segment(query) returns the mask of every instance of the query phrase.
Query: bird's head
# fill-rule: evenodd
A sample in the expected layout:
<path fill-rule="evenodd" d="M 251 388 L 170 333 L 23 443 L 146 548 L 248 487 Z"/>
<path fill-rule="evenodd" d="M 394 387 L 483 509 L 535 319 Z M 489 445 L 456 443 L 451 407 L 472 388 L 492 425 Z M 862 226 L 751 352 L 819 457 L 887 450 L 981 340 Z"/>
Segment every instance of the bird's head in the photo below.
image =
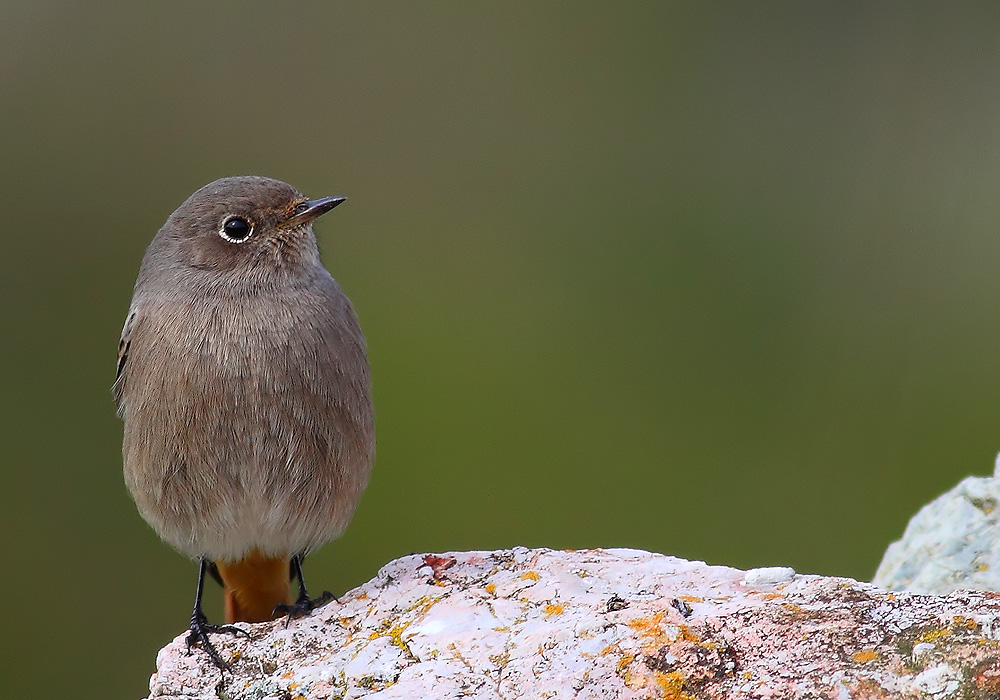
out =
<path fill-rule="evenodd" d="M 345 197 L 327 197 L 310 200 L 287 183 L 259 176 L 239 176 L 220 179 L 197 190 L 171 215 L 154 240 L 151 249 L 160 258 L 168 258 L 171 266 L 256 276 L 277 271 L 294 272 L 295 268 L 319 265 L 319 257 L 312 225 L 315 219 L 345 201 Z"/>

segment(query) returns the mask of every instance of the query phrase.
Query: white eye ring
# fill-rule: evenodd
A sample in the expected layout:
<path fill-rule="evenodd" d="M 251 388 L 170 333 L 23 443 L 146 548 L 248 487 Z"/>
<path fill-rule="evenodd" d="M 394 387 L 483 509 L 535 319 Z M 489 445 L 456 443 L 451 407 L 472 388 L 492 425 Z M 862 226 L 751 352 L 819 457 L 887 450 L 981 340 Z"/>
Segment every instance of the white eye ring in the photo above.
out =
<path fill-rule="evenodd" d="M 254 230 L 253 225 L 246 219 L 242 217 L 233 215 L 226 218 L 218 232 L 221 237 L 230 243 L 239 244 L 244 242 L 250 238 Z"/>

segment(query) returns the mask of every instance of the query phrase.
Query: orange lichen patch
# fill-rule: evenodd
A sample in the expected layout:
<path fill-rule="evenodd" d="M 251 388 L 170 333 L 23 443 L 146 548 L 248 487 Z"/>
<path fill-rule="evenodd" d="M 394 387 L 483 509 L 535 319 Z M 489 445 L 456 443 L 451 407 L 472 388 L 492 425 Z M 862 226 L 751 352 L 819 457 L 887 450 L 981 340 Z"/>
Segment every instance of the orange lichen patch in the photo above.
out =
<path fill-rule="evenodd" d="M 653 616 L 646 618 L 638 618 L 630 621 L 626 624 L 632 628 L 643 634 L 652 634 L 659 635 L 663 633 L 660 626 L 666 615 L 665 611 L 657 611 Z"/>
<path fill-rule="evenodd" d="M 684 595 L 686 596 L 678 596 L 678 599 L 687 602 L 695 602 L 699 603 L 704 602 L 704 597 L 694 596 L 690 596 Z"/>
<path fill-rule="evenodd" d="M 854 661 L 861 663 L 867 663 L 878 658 L 878 653 L 872 649 L 867 649 L 855 653 L 853 656 Z"/>
<path fill-rule="evenodd" d="M 635 659 L 635 655 L 627 654 L 618 661 L 616 668 L 616 673 L 620 678 L 621 676 L 627 685 L 629 683 L 631 674 L 629 670 L 629 667 Z"/>
<path fill-rule="evenodd" d="M 953 632 L 947 628 L 941 628 L 941 629 L 929 631 L 920 636 L 917 640 L 919 642 L 929 642 L 934 641 L 943 637 L 950 636 Z"/>
<path fill-rule="evenodd" d="M 420 614 L 424 614 L 432 607 L 442 599 L 438 597 L 422 596 L 407 607 L 403 609 L 406 612 L 419 611 Z"/>
<path fill-rule="evenodd" d="M 691 632 L 689 627 L 685 625 L 678 626 L 679 632 L 678 638 L 683 641 L 701 643 L 702 641 L 699 636 Z M 704 645 L 707 648 L 713 648 L 717 645 L 713 642 L 709 642 Z"/>
<path fill-rule="evenodd" d="M 887 595 L 887 599 L 891 602 L 895 602 L 896 601 L 896 597 L 895 593 L 889 592 Z"/>
<path fill-rule="evenodd" d="M 538 581 L 540 577 L 538 573 L 534 571 L 528 571 L 521 575 L 521 580 L 527 580 Z"/>
<path fill-rule="evenodd" d="M 369 635 L 369 639 L 372 640 L 382 637 L 388 637 L 392 643 L 394 645 L 405 651 L 408 655 L 412 653 L 406 643 L 402 638 L 402 633 L 411 625 L 411 620 L 394 626 L 388 621 L 378 629 L 374 631 Z"/>
<path fill-rule="evenodd" d="M 563 613 L 565 608 L 565 604 L 548 604 L 544 609 L 544 613 L 546 617 L 550 617 L 554 615 L 559 615 Z"/>
<path fill-rule="evenodd" d="M 422 597 L 421 601 L 424 601 L 420 606 L 418 613 L 422 615 L 426 614 L 433 606 L 442 600 L 442 598 L 430 598 L 425 601 Z"/>
<path fill-rule="evenodd" d="M 773 592 L 771 593 L 766 593 L 760 596 L 763 600 L 772 600 L 784 597 L 782 594 Z"/>
<path fill-rule="evenodd" d="M 683 689 L 685 678 L 678 669 L 678 671 L 666 672 L 655 671 L 653 675 L 656 682 L 660 687 L 663 692 L 663 697 L 668 700 L 694 700 L 694 697 Z"/>
<path fill-rule="evenodd" d="M 488 656 L 488 659 L 493 663 L 500 669 L 504 669 L 509 662 L 509 652 L 505 651 L 503 653 L 495 655 Z"/>
<path fill-rule="evenodd" d="M 487 591 L 486 592 L 492 595 L 495 595 L 496 588 L 496 584 L 494 583 L 489 583 L 483 588 Z"/>
<path fill-rule="evenodd" d="M 980 625 L 973 619 L 958 615 L 953 617 L 953 624 L 958 627 L 964 627 L 971 630 L 976 630 Z"/>

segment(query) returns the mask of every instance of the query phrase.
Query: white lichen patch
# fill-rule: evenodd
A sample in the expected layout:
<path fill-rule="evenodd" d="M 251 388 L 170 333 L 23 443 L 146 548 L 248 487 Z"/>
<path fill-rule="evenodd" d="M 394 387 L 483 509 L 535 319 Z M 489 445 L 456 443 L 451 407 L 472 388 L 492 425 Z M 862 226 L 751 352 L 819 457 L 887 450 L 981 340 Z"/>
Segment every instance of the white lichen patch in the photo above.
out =
<path fill-rule="evenodd" d="M 945 664 L 938 664 L 923 671 L 914 677 L 910 684 L 915 691 L 942 700 L 955 694 L 960 689 L 961 674 L 949 665 Z"/>
<path fill-rule="evenodd" d="M 795 577 L 796 573 L 793 568 L 785 567 L 761 567 L 746 571 L 743 580 L 743 585 L 753 586 L 770 585 L 785 583 L 792 581 Z"/>

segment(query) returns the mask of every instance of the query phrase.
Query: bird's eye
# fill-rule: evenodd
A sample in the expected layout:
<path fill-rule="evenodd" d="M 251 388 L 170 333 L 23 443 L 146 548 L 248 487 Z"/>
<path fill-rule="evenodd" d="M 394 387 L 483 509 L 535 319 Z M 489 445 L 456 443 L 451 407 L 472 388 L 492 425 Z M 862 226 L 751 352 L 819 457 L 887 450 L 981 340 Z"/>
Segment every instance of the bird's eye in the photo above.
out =
<path fill-rule="evenodd" d="M 249 238 L 253 230 L 253 226 L 244 218 L 233 216 L 226 220 L 219 232 L 220 236 L 232 243 L 241 243 Z"/>
<path fill-rule="evenodd" d="M 294 211 L 295 214 L 301 214 L 305 212 L 309 209 L 309 202 L 301 202 L 295 206 Z"/>

